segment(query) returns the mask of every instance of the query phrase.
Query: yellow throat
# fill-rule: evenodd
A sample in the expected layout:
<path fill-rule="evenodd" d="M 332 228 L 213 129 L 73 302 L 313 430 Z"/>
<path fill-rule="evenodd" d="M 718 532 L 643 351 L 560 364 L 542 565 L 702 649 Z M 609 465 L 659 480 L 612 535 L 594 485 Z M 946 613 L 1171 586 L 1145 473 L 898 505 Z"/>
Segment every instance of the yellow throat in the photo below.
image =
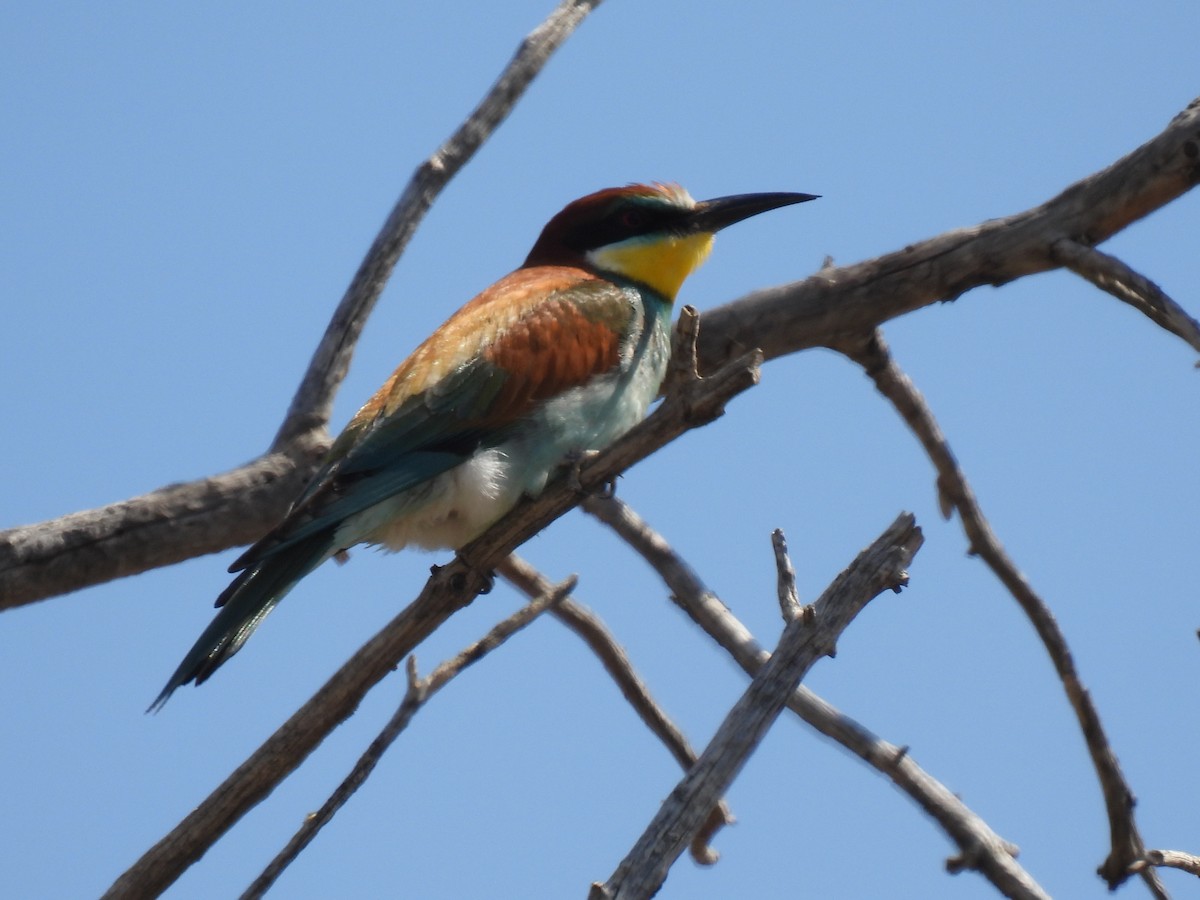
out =
<path fill-rule="evenodd" d="M 599 269 L 645 284 L 668 300 L 673 301 L 685 279 L 703 263 L 712 248 L 713 234 L 700 232 L 683 236 L 656 237 L 652 239 L 634 238 L 590 251 L 587 255 L 589 261 Z"/>

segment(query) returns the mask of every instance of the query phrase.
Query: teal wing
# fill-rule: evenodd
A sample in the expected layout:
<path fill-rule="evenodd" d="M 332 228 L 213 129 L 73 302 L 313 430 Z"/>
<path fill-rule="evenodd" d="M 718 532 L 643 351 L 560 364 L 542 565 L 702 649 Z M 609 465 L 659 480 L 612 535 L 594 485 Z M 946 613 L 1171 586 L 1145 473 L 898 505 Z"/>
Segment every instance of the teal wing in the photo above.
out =
<path fill-rule="evenodd" d="M 230 566 L 230 572 L 238 572 L 319 532 L 334 530 L 348 518 L 440 474 L 469 459 L 477 450 L 500 443 L 510 432 L 514 422 L 485 424 L 488 398 L 502 388 L 507 376 L 482 360 L 474 360 L 427 392 L 409 399 L 394 412 L 379 415 L 350 442 L 336 442 L 323 466 L 280 526 L 246 551 Z"/>
<path fill-rule="evenodd" d="M 215 602 L 220 612 L 185 657 L 151 708 L 160 708 L 175 689 L 189 682 L 201 683 L 240 648 L 251 633 L 299 580 L 339 550 L 337 532 L 347 519 L 459 465 L 481 449 L 502 443 L 538 403 L 617 366 L 622 338 L 634 310 L 621 288 L 574 268 L 521 269 L 469 303 L 405 361 L 384 387 L 362 408 L 331 449 L 324 464 L 280 525 L 240 556 L 229 569 L 238 575 Z"/>
<path fill-rule="evenodd" d="M 230 569 L 238 574 L 216 601 L 219 611 L 175 671 L 150 709 L 157 711 L 177 688 L 190 682 L 201 684 L 236 652 L 295 584 L 339 549 L 335 532 L 346 518 L 463 463 L 478 448 L 501 438 L 503 429 L 484 432 L 463 415 L 471 410 L 473 394 L 463 393 L 460 404 L 442 403 L 435 395 L 415 398 L 394 414 L 383 418 L 343 456 L 328 461 L 282 524 L 240 557 Z M 485 380 L 486 367 L 470 366 L 457 379 L 469 391 L 471 382 Z"/>
<path fill-rule="evenodd" d="M 460 464 L 479 450 L 502 443 L 537 404 L 616 366 L 620 343 L 633 312 L 628 296 L 617 286 L 574 269 L 548 268 L 519 271 L 477 298 L 412 355 L 335 442 L 325 464 L 279 526 L 235 561 L 229 571 L 239 571 L 320 531 L 334 529 L 346 519 Z M 465 345 L 472 352 L 453 371 L 427 383 L 421 381 L 419 364 L 452 356 Z M 519 289 L 537 301 L 531 304 L 509 304 L 499 312 L 486 302 L 494 291 L 501 299 Z M 415 381 L 424 388 L 403 398 L 405 379 Z M 475 347 L 462 334 L 476 337 Z"/>

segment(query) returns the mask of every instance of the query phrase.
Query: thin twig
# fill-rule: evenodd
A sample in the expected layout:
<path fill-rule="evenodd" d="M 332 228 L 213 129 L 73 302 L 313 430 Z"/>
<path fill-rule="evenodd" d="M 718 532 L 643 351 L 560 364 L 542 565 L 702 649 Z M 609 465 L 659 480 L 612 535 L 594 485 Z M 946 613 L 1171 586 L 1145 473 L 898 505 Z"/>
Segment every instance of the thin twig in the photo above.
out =
<path fill-rule="evenodd" d="M 1154 282 L 1134 270 L 1118 258 L 1074 240 L 1062 239 L 1054 243 L 1051 248 L 1052 255 L 1069 269 L 1101 289 L 1136 309 L 1161 327 L 1184 340 L 1194 349 L 1200 352 L 1200 324 Z"/>
<path fill-rule="evenodd" d="M 772 534 L 772 544 L 775 556 L 777 579 L 777 595 L 781 611 L 785 624 L 801 616 L 803 612 L 798 596 L 795 571 L 788 553 L 786 538 L 782 529 L 776 529 Z"/>
<path fill-rule="evenodd" d="M 937 822 L 960 850 L 946 865 L 952 873 L 971 868 L 979 872 L 1007 897 L 1023 900 L 1045 900 L 1049 896 L 1016 861 L 1017 847 L 999 836 L 956 795 L 922 769 L 907 748 L 885 741 L 802 685 L 789 698 L 788 708 L 814 729 L 851 751 L 891 780 Z M 769 657 L 753 636 L 664 539 L 621 500 L 614 498 L 588 498 L 583 509 L 606 523 L 655 569 L 669 589 L 673 600 L 749 674 L 754 676 Z"/>
<path fill-rule="evenodd" d="M 1134 796 L 1123 775 L 1097 711 L 1079 677 L 1068 644 L 1051 611 L 1009 557 L 980 508 L 969 485 L 924 398 L 894 360 L 878 330 L 865 340 L 847 344 L 841 351 L 862 367 L 917 437 L 936 469 L 939 497 L 943 499 L 943 512 L 949 507 L 957 509 L 972 553 L 981 557 L 1017 601 L 1033 625 L 1051 659 L 1079 723 L 1102 789 L 1110 825 L 1111 851 L 1098 872 L 1113 890 L 1129 877 L 1130 866 L 1144 855 L 1145 849 L 1133 815 Z M 1142 877 L 1157 897 L 1167 896 L 1153 869 L 1142 869 Z"/>
<path fill-rule="evenodd" d="M 694 306 L 684 305 L 680 310 L 672 332 L 672 349 L 669 367 L 660 389 L 663 394 L 669 392 L 675 383 L 692 381 L 700 376 L 697 359 L 699 327 L 699 315 Z"/>
<path fill-rule="evenodd" d="M 687 772 L 696 761 L 697 755 L 684 735 L 652 696 L 623 649 L 600 618 L 573 598 L 568 598 L 555 607 L 552 614 L 581 638 L 596 655 L 627 701 L 650 730 L 665 746 L 683 770 Z M 712 811 L 705 827 L 701 829 L 690 849 L 693 859 L 700 865 L 711 865 L 718 861 L 719 853 L 711 847 L 711 840 L 722 826 L 734 823 L 734 817 L 723 799 Z M 526 561 L 513 553 L 497 567 L 497 573 L 530 597 L 542 594 L 550 582 Z"/>
<path fill-rule="evenodd" d="M 669 870 L 718 797 L 724 794 L 794 693 L 804 675 L 819 658 L 829 655 L 838 637 L 872 598 L 887 589 L 897 590 L 908 581 L 906 569 L 924 540 L 911 514 L 903 514 L 837 578 L 814 604 L 815 614 L 811 622 L 799 616 L 787 624 L 775 651 L 754 677 L 696 763 L 670 795 L 636 844 L 604 884 L 594 884 L 589 897 L 628 900 L 652 897 L 662 885 Z"/>
<path fill-rule="evenodd" d="M 1131 872 L 1139 872 L 1149 866 L 1175 868 L 1200 877 L 1200 856 L 1176 850 L 1155 850 L 1146 851 L 1144 858 L 1134 863 L 1131 867 Z"/>
<path fill-rule="evenodd" d="M 313 356 L 271 447 L 279 450 L 300 435 L 328 424 L 335 393 L 345 377 L 359 336 L 401 254 L 436 197 L 508 115 L 551 56 L 602 0 L 565 0 L 521 42 L 516 53 L 485 97 L 445 143 L 417 168 L 368 251 L 334 314 Z"/>
<path fill-rule="evenodd" d="M 468 667 L 498 647 L 544 612 L 562 601 L 576 585 L 577 577 L 571 576 L 557 585 L 549 585 L 530 602 L 494 627 L 481 639 L 437 667 L 425 678 L 418 677 L 415 656 L 409 656 L 407 666 L 407 689 L 401 705 L 357 762 L 352 770 L 318 811 L 309 815 L 288 843 L 241 896 L 241 900 L 256 900 L 264 895 L 284 871 L 368 778 L 383 755 L 423 705 L 444 686 Z"/>

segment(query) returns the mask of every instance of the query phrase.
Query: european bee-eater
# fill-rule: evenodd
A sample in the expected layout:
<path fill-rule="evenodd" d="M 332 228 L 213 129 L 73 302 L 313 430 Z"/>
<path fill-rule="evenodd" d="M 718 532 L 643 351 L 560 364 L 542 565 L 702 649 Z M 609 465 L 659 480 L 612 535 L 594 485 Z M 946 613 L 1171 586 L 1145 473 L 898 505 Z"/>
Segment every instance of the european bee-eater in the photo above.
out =
<path fill-rule="evenodd" d="M 353 418 L 334 443 L 318 472 L 279 525 L 231 564 L 237 576 L 215 602 L 220 611 L 183 660 L 151 708 L 161 707 L 176 688 L 189 682 L 202 683 L 235 652 L 295 584 L 324 561 L 362 542 L 396 551 L 410 544 L 429 549 L 462 547 L 511 509 L 523 494 L 537 495 L 566 457 L 604 448 L 644 417 L 664 378 L 670 351 L 671 306 L 684 280 L 707 257 L 717 230 L 762 212 L 816 198 L 802 193 L 747 194 L 697 202 L 679 186 L 656 184 L 606 189 L 572 202 L 548 222 L 522 266 L 468 302 L 415 350 Z"/>

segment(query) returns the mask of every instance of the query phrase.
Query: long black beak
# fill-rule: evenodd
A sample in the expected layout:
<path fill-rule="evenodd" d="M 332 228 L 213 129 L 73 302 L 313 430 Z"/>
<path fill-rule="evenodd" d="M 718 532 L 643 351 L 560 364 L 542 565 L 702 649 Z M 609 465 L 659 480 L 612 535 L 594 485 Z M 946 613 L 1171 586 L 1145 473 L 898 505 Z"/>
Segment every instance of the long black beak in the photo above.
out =
<path fill-rule="evenodd" d="M 688 226 L 698 232 L 714 233 L 728 226 L 764 212 L 786 206 L 818 199 L 819 195 L 803 193 L 774 192 L 734 195 L 698 202 L 688 218 Z"/>

